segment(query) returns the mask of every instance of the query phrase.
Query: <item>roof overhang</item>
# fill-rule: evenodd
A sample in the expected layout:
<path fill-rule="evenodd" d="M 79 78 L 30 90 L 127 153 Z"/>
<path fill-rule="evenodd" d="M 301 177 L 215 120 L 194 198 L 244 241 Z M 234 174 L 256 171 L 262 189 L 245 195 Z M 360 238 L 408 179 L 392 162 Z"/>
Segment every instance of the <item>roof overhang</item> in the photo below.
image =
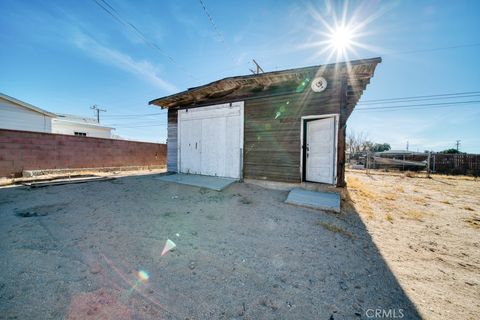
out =
<path fill-rule="evenodd" d="M 258 97 L 263 95 L 267 96 L 272 94 L 272 89 L 283 85 L 289 83 L 294 87 L 306 79 L 320 76 L 337 78 L 346 80 L 347 90 L 347 104 L 354 107 L 360 98 L 363 92 L 373 76 L 377 64 L 381 62 L 381 57 L 368 59 L 351 61 L 284 70 L 249 75 L 230 77 L 215 81 L 208 84 L 192 88 L 178 93 L 153 100 L 148 103 L 164 108 L 175 108 L 197 106 L 228 100 L 232 101 L 245 100 Z M 276 94 L 287 94 L 295 92 L 291 90 L 286 92 L 276 91 Z"/>
<path fill-rule="evenodd" d="M 68 120 L 60 118 L 55 118 L 51 120 L 55 123 L 61 123 L 66 125 L 75 126 L 81 126 L 94 128 L 99 129 L 111 130 L 115 128 L 92 123 L 76 121 Z"/>

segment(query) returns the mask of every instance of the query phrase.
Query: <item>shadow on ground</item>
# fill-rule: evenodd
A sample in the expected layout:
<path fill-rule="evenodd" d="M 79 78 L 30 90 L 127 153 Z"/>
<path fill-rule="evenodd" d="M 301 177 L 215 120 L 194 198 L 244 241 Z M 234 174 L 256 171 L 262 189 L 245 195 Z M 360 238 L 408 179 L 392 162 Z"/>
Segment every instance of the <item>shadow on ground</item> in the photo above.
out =
<path fill-rule="evenodd" d="M 49 187 L 31 190 L 19 188 L 0 189 L 0 315 L 7 319 L 47 318 L 52 319 L 339 319 L 374 319 L 380 309 L 384 319 L 402 315 L 406 319 L 416 319 L 420 317 L 380 254 L 354 208 L 347 204 L 342 214 L 332 214 L 285 204 L 286 192 L 269 190 L 251 185 L 237 183 L 220 192 L 155 180 L 153 176 L 119 178 L 111 181 Z M 160 257 L 166 239 L 174 240 L 176 249 Z"/>

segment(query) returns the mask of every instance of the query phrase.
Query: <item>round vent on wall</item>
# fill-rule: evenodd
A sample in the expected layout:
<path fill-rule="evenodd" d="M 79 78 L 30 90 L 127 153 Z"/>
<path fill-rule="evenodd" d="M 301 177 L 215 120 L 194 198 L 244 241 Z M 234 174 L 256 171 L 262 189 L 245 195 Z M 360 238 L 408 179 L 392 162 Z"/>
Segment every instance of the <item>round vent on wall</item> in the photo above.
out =
<path fill-rule="evenodd" d="M 321 77 L 316 77 L 318 78 L 314 78 L 311 84 L 311 89 L 315 92 L 321 92 L 325 90 L 327 86 L 327 81 L 325 78 Z"/>

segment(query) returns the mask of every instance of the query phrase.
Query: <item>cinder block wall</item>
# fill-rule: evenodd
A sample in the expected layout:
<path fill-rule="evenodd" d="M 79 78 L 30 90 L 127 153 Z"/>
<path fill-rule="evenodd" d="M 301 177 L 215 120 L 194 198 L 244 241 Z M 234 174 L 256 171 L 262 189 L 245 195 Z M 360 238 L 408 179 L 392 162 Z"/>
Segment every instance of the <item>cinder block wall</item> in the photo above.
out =
<path fill-rule="evenodd" d="M 166 144 L 161 144 L 110 139 L 95 138 L 56 134 L 33 132 L 0 129 L 0 177 L 20 176 L 23 170 L 50 169 L 59 169 L 135 166 L 166 165 Z"/>

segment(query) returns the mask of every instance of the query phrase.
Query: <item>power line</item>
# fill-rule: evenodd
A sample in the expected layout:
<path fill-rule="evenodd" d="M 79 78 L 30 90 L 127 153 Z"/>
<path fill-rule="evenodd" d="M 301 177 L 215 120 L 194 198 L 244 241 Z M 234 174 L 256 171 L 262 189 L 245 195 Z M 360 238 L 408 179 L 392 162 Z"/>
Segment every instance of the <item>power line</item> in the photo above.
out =
<path fill-rule="evenodd" d="M 165 121 L 162 122 L 158 120 L 153 120 L 149 121 L 140 121 L 134 122 L 136 121 L 130 122 L 107 123 L 109 124 L 107 125 L 116 126 L 135 125 L 139 125 L 154 124 L 165 124 Z"/>
<path fill-rule="evenodd" d="M 112 115 L 106 116 L 104 117 L 113 118 L 110 120 L 114 120 L 123 118 L 128 119 L 138 117 L 148 117 L 153 116 L 166 115 L 165 111 L 161 113 L 143 114 L 139 114 L 121 115 Z"/>
<path fill-rule="evenodd" d="M 166 57 L 175 65 L 183 71 L 189 76 L 196 80 L 198 79 L 189 72 L 170 55 L 161 48 L 156 44 L 148 39 L 142 31 L 132 23 L 122 17 L 116 9 L 105 0 L 93 0 L 100 8 L 106 12 L 118 22 L 124 26 L 128 28 L 138 37 L 145 43 L 152 48 L 156 50 L 161 54 Z"/>
<path fill-rule="evenodd" d="M 475 47 L 480 46 L 480 43 L 471 43 L 469 44 L 461 44 L 453 46 L 441 47 L 431 48 L 421 49 L 417 49 L 405 51 L 389 52 L 383 53 L 379 52 L 375 52 L 378 54 L 384 56 L 400 55 L 405 54 L 410 54 L 428 52 L 445 50 L 462 48 Z M 276 68 L 295 68 L 290 65 L 277 65 Z"/>
<path fill-rule="evenodd" d="M 475 47 L 480 46 L 480 43 L 472 43 L 470 44 L 461 44 L 453 46 L 439 47 L 435 48 L 423 49 L 412 50 L 389 53 L 383 54 L 386 55 L 405 54 L 410 54 L 427 52 L 438 51 L 454 49 L 471 47 Z"/>
<path fill-rule="evenodd" d="M 471 101 L 467 101 L 453 102 L 439 103 L 419 104 L 406 105 L 396 106 L 375 107 L 362 108 L 361 110 L 384 109 L 404 108 L 409 107 L 426 106 L 430 106 L 449 105 L 468 104 L 473 103 L 480 103 L 480 100 L 475 100 Z"/>
<path fill-rule="evenodd" d="M 355 111 L 375 112 L 373 111 L 399 111 L 405 109 L 411 110 L 418 109 L 433 109 L 449 107 L 455 107 L 460 104 L 471 104 L 480 103 L 480 100 L 476 101 L 469 101 L 453 102 L 443 103 L 421 104 L 408 105 L 396 106 L 379 107 L 363 108 L 359 108 Z"/>
<path fill-rule="evenodd" d="M 446 106 L 430 107 L 414 107 L 410 108 L 390 109 L 383 109 L 375 110 L 377 109 L 368 110 L 356 109 L 355 113 L 356 112 L 361 112 L 365 113 L 378 112 L 389 112 L 404 111 L 405 109 L 409 111 L 412 110 L 425 110 L 440 109 L 444 109 L 456 107 L 456 105 L 444 105 Z"/>
<path fill-rule="evenodd" d="M 461 99 L 479 97 L 480 95 L 480 94 L 475 94 L 471 95 L 459 96 L 451 97 L 447 97 L 429 98 L 409 99 L 401 100 L 397 100 L 381 102 L 360 103 L 360 101 L 358 104 L 363 106 L 364 105 L 376 105 L 393 104 L 409 102 L 435 101 L 440 100 L 444 100 Z M 456 101 L 452 101 L 450 102 L 454 102 Z"/>
<path fill-rule="evenodd" d="M 440 97 L 451 97 L 451 98 L 460 96 L 467 95 L 467 96 L 480 94 L 480 91 L 471 91 L 469 92 L 450 93 L 442 94 L 428 95 L 414 96 L 406 97 L 390 98 L 380 99 L 370 100 L 360 101 L 359 104 L 370 104 L 386 102 L 393 101 L 397 101 L 402 102 L 406 100 L 412 100 L 421 99 L 425 98 L 425 100 L 438 100 L 435 98 Z"/>
<path fill-rule="evenodd" d="M 235 63 L 235 58 L 234 58 L 231 50 L 228 44 L 227 44 L 223 35 L 220 31 L 209 12 L 203 0 L 199 0 L 204 12 L 209 20 L 221 42 L 222 42 L 231 58 Z"/>
<path fill-rule="evenodd" d="M 130 126 L 118 127 L 122 129 L 125 128 L 135 128 L 150 127 L 165 126 L 168 124 L 162 123 L 164 124 L 160 124 L 146 125 Z"/>

